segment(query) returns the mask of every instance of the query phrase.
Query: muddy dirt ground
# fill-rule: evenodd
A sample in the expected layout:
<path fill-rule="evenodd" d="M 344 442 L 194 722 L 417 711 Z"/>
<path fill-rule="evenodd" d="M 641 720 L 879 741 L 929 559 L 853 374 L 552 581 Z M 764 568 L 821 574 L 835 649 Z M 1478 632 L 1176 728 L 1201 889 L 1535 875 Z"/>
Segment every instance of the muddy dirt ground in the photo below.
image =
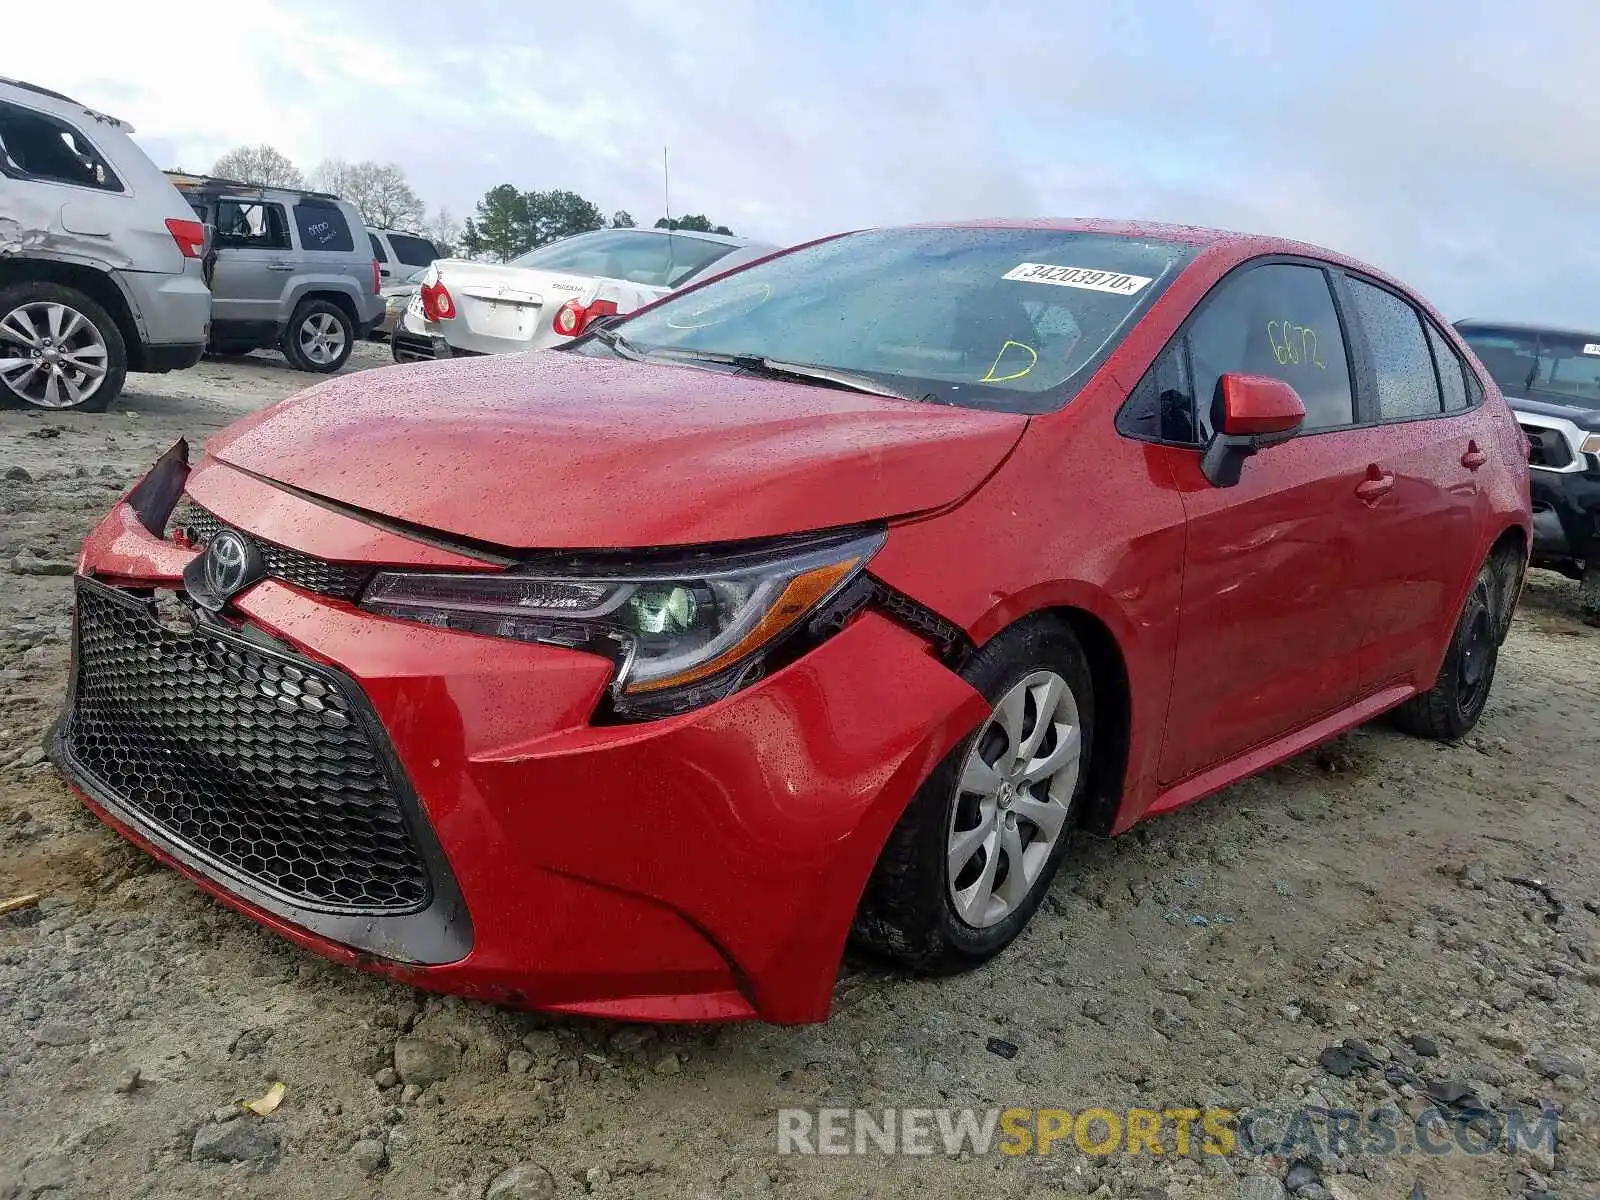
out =
<path fill-rule="evenodd" d="M 943 981 L 911 980 L 852 959 L 841 974 L 833 1019 L 815 1028 L 645 1028 L 551 1019 L 429 996 L 328 964 L 263 933 L 121 842 L 82 810 L 38 752 L 68 670 L 69 579 L 55 573 L 118 494 L 181 433 L 197 444 L 232 419 L 307 383 L 272 355 L 162 377 L 134 376 L 123 401 L 107 415 L 0 414 L 0 898 L 41 892 L 39 905 L 0 918 L 0 1197 L 446 1197 L 1073 1196 L 1251 1200 L 1402 1197 L 1600 1196 L 1600 785 L 1600 633 L 1579 624 L 1573 585 L 1537 571 L 1516 619 L 1487 715 L 1467 743 L 1444 749 L 1375 725 L 1117 841 L 1082 840 L 1026 936 L 985 970 Z M 1087 1156 L 1066 1139 L 1049 1154 L 806 1157 L 775 1152 L 779 1108 L 975 1107 L 1313 1109 L 1287 1154 L 1178 1155 L 1169 1126 L 1164 1154 Z M 1409 1121 L 1434 1106 L 1556 1116 L 1555 1148 L 1432 1154 L 1413 1149 Z M 1322 1109 L 1398 1112 L 1396 1151 L 1329 1145 Z M 265 1118 L 239 1110 L 276 1080 L 287 1085 L 280 1107 Z M 363 346 L 348 370 L 383 365 L 386 350 Z M 1268 1145 L 1289 1127 L 1257 1128 Z"/>

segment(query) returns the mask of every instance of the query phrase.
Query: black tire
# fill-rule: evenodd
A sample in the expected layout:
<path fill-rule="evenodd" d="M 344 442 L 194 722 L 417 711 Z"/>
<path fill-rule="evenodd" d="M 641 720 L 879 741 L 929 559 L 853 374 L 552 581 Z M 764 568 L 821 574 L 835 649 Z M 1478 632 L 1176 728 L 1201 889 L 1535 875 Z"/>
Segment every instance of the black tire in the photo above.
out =
<path fill-rule="evenodd" d="M 105 374 L 91 395 L 79 403 L 57 407 L 34 403 L 18 393 L 6 382 L 0 379 L 0 405 L 42 411 L 103 412 L 117 399 L 124 386 L 128 365 L 126 345 L 120 330 L 108 312 L 95 300 L 77 289 L 53 283 L 29 281 L 0 287 L 0 322 L 26 305 L 43 303 L 58 304 L 75 311 L 91 326 L 104 345 L 106 354 Z M 16 343 L 1 343 L 16 348 Z"/>
<path fill-rule="evenodd" d="M 1480 569 L 1457 623 L 1434 687 L 1417 695 L 1393 711 L 1393 719 L 1400 728 L 1417 736 L 1449 744 L 1461 740 L 1475 726 L 1488 700 L 1497 665 L 1502 617 L 1497 609 L 1499 593 L 1495 564 L 1488 562 Z"/>
<path fill-rule="evenodd" d="M 1580 583 L 1580 608 L 1583 621 L 1590 626 L 1600 627 L 1600 560 L 1586 560 Z"/>
<path fill-rule="evenodd" d="M 325 374 L 335 372 L 343 366 L 352 352 L 355 340 L 354 326 L 348 315 L 337 305 L 327 300 L 309 299 L 301 302 L 296 308 L 281 339 L 280 348 L 292 366 L 301 371 Z M 342 346 L 333 357 L 325 361 L 309 357 L 303 343 L 302 333 L 309 322 L 323 320 L 331 317 L 342 334 Z"/>
<path fill-rule="evenodd" d="M 947 974 L 976 967 L 999 952 L 1021 932 L 1046 894 L 1069 841 L 1089 775 L 1094 729 L 1094 694 L 1088 663 L 1071 628 L 1051 617 L 1023 621 L 994 638 L 977 653 L 962 673 L 993 705 L 1031 672 L 1047 668 L 1065 679 L 1078 706 L 1081 740 L 1078 775 L 1064 826 L 1039 877 L 1023 902 L 997 923 L 979 928 L 960 918 L 950 894 L 947 860 L 954 808 L 960 801 L 958 782 L 967 757 L 987 721 L 964 738 L 924 781 L 889 837 L 866 887 L 851 934 L 857 946 L 923 974 Z"/>

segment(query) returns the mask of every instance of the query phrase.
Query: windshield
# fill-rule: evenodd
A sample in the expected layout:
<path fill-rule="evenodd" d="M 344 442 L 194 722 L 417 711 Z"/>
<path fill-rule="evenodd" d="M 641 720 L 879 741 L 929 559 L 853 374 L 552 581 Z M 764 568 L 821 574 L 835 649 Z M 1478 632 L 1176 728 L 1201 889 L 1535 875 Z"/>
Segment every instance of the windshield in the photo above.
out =
<path fill-rule="evenodd" d="M 1101 234 L 1037 229 L 948 228 L 871 231 L 840 237 L 769 260 L 658 304 L 628 321 L 621 332 L 640 353 L 671 351 L 757 357 L 865 375 L 899 393 L 960 405 L 1023 412 L 1045 412 L 1064 404 L 1072 380 L 1085 377 L 1191 256 L 1187 246 Z"/>
<path fill-rule="evenodd" d="M 617 229 L 582 234 L 544 245 L 511 260 L 509 265 L 621 280 L 658 288 L 674 287 L 738 247 L 682 235 L 669 236 L 648 231 Z"/>
<path fill-rule="evenodd" d="M 1456 327 L 1506 395 L 1590 409 L 1600 409 L 1600 334 L 1584 335 L 1545 331 L 1460 326 Z"/>

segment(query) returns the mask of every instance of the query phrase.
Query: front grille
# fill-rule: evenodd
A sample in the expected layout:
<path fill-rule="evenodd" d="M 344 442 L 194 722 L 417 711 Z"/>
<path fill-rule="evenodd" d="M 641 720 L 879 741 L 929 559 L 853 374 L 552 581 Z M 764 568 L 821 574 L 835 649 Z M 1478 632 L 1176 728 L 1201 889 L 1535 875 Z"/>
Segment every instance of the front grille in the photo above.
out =
<path fill-rule="evenodd" d="M 295 550 L 270 543 L 251 535 L 261 552 L 269 575 L 297 587 L 332 598 L 354 602 L 373 574 L 371 567 L 331 562 Z M 189 542 L 202 549 L 217 532 L 226 527 L 225 523 L 186 496 L 168 522 L 169 533 L 181 530 Z"/>
<path fill-rule="evenodd" d="M 1520 427 L 1529 444 L 1529 465 L 1557 469 L 1569 466 L 1573 461 L 1572 449 L 1560 430 L 1524 424 Z"/>
<path fill-rule="evenodd" d="M 424 908 L 431 898 L 429 873 L 408 829 L 402 798 L 404 788 L 381 745 L 359 690 L 341 675 L 282 650 L 263 647 L 230 630 L 159 620 L 150 600 L 82 579 L 77 588 L 77 664 L 62 740 L 65 756 L 97 795 L 223 875 L 237 876 L 294 905 L 337 912 L 405 913 Z"/>

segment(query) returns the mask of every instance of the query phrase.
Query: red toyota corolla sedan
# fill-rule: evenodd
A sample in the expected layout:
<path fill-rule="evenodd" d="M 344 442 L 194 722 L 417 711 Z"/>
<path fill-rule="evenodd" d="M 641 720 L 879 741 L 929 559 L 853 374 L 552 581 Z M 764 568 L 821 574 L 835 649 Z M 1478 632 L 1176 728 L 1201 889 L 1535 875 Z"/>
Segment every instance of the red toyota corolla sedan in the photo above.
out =
<path fill-rule="evenodd" d="M 1183 228 L 1069 220 L 871 230 L 798 247 L 595 329 L 563 351 L 382 369 L 324 382 L 219 434 L 192 470 L 180 442 L 93 532 L 77 567 L 75 676 L 51 749 L 59 767 L 107 822 L 228 904 L 313 950 L 421 985 L 508 1003 L 637 1020 L 823 1019 L 848 937 L 922 971 L 958 970 L 999 952 L 1034 915 L 1076 826 L 1116 834 L 1391 709 L 1416 733 L 1459 739 L 1483 711 L 1526 562 L 1530 523 L 1526 444 L 1493 382 L 1435 310 L 1381 273 L 1309 245 Z"/>

